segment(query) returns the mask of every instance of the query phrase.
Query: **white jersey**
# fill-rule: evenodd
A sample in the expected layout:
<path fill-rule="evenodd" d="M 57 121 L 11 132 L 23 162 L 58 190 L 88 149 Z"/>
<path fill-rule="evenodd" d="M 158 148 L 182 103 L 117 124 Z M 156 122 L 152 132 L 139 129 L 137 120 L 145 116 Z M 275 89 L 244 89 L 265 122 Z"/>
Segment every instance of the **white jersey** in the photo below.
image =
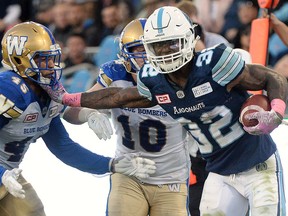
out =
<path fill-rule="evenodd" d="M 189 178 L 190 162 L 187 141 L 187 132 L 180 124 L 169 116 L 159 105 L 149 108 L 116 108 L 112 109 L 112 118 L 117 138 L 116 156 L 119 157 L 126 153 L 139 153 L 142 157 L 150 159 L 156 162 L 157 171 L 147 179 L 141 179 L 141 181 L 151 184 L 167 184 L 184 182 Z M 111 61 L 101 66 L 101 70 L 98 79 L 98 83 L 102 84 L 105 87 L 130 87 L 136 85 L 130 73 L 127 73 L 124 67 L 120 62 L 115 61 Z"/>
<path fill-rule="evenodd" d="M 27 86 L 19 76 L 13 72 L 1 72 L 2 80 L 0 91 L 0 102 L 1 106 L 0 110 L 2 114 L 0 124 L 0 165 L 7 169 L 10 169 L 18 167 L 23 158 L 23 157 L 29 146 L 29 144 L 33 142 L 48 131 L 51 120 L 58 115 L 63 108 L 63 105 L 52 101 L 44 107 L 40 107 L 40 104 L 36 101 L 37 96 Z"/>

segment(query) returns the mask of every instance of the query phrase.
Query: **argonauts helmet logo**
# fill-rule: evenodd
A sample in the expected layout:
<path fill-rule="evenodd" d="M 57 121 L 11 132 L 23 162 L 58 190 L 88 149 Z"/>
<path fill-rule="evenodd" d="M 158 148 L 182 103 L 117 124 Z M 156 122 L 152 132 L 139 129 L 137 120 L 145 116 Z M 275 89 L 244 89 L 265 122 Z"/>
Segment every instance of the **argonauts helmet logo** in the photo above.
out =
<path fill-rule="evenodd" d="M 264 161 L 263 163 L 260 163 L 256 165 L 256 169 L 258 172 L 261 171 L 267 170 L 267 165 Z"/>
<path fill-rule="evenodd" d="M 176 92 L 177 97 L 180 99 L 184 98 L 185 96 L 184 92 L 181 90 L 180 90 Z"/>

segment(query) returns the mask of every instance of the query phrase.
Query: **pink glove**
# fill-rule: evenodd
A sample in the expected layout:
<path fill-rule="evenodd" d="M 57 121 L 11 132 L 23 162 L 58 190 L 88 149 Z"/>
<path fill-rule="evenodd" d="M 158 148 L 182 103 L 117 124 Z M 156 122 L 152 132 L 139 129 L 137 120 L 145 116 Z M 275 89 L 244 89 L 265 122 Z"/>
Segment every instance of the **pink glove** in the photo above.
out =
<path fill-rule="evenodd" d="M 256 126 L 248 127 L 244 126 L 243 129 L 250 134 L 254 135 L 267 134 L 271 133 L 274 129 L 278 127 L 282 122 L 283 116 L 282 118 L 273 110 L 269 111 L 264 111 L 256 112 L 249 114 L 248 114 L 244 117 L 249 120 L 253 119 L 257 119 L 258 120 L 258 124 Z"/>
<path fill-rule="evenodd" d="M 75 93 L 71 94 L 67 93 L 67 92 L 61 82 L 58 82 L 58 86 L 55 88 L 50 87 L 52 86 L 46 85 L 40 85 L 42 89 L 43 89 L 46 91 L 53 101 L 55 101 L 59 103 L 61 103 L 68 106 L 80 107 L 81 105 L 81 93 Z"/>
<path fill-rule="evenodd" d="M 276 98 L 271 101 L 271 110 L 269 111 L 264 111 L 256 112 L 249 114 L 248 114 L 244 117 L 249 120 L 253 119 L 257 119 L 259 123 L 255 126 L 249 127 L 244 126 L 243 129 L 250 134 L 254 135 L 267 134 L 271 133 L 274 129 L 278 127 L 282 122 L 283 117 L 285 112 L 286 106 L 285 102 L 283 100 Z"/>

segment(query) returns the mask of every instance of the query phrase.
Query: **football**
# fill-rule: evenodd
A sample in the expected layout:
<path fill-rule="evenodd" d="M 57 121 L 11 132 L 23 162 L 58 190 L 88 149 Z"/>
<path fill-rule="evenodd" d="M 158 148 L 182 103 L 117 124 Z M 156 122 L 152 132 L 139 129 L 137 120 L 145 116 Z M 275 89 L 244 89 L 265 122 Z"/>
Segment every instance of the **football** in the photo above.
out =
<path fill-rule="evenodd" d="M 270 111 L 271 109 L 270 102 L 267 96 L 261 94 L 257 94 L 249 97 L 243 104 L 240 110 L 240 121 L 244 126 L 249 127 L 255 126 L 258 124 L 258 120 L 254 119 L 249 120 L 245 119 L 245 116 L 250 113 L 262 111 Z"/>

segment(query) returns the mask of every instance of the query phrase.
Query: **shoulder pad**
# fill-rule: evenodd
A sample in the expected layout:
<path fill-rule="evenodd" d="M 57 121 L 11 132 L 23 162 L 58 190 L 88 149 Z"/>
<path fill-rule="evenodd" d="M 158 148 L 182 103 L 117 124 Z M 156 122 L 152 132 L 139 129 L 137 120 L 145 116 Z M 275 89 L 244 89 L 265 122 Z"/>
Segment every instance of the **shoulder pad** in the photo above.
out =
<path fill-rule="evenodd" d="M 4 115 L 5 117 L 12 118 L 16 118 L 20 116 L 22 112 L 22 110 L 18 109 L 12 101 L 7 98 L 2 94 L 0 94 L 0 115 Z"/>

